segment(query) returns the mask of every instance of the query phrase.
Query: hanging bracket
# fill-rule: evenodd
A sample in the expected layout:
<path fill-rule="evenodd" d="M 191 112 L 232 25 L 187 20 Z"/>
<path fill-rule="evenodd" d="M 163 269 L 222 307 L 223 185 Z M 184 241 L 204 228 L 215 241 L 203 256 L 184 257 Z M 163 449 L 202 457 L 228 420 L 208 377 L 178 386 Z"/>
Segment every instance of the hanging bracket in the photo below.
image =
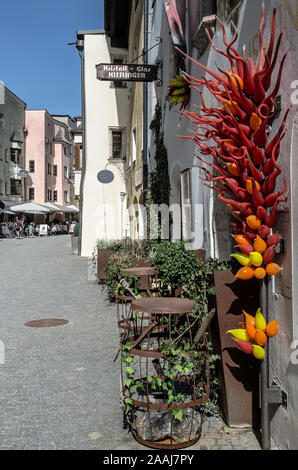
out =
<path fill-rule="evenodd" d="M 156 59 L 155 65 L 156 67 L 160 72 L 161 73 L 163 65 L 163 61 L 159 59 L 157 61 Z M 159 88 L 160 87 L 163 85 L 163 82 L 161 78 L 158 78 L 156 82 L 156 84 Z"/>
<path fill-rule="evenodd" d="M 287 408 L 287 394 L 280 386 L 277 382 L 273 380 L 272 385 L 268 388 L 265 391 L 265 401 L 269 404 L 281 405 Z"/>

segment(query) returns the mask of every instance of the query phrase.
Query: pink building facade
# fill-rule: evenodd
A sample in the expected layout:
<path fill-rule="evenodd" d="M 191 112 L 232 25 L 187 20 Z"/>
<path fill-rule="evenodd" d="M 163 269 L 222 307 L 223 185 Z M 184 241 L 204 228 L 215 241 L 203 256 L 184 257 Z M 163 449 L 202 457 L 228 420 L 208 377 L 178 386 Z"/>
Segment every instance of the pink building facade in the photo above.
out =
<path fill-rule="evenodd" d="M 60 205 L 66 205 L 70 203 L 70 184 L 69 180 L 71 163 L 70 158 L 72 143 L 68 128 L 65 124 L 56 120 L 45 110 L 27 110 L 25 118 L 26 126 L 28 133 L 26 140 L 26 169 L 29 173 L 26 179 L 26 200 L 38 203 L 42 203 L 47 202 L 56 203 Z"/>

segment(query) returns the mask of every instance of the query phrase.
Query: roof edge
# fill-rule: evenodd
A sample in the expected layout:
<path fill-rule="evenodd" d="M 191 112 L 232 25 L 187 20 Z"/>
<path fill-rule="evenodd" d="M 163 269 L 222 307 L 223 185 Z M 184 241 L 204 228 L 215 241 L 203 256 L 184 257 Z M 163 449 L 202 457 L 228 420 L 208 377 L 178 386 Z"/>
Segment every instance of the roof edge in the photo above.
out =
<path fill-rule="evenodd" d="M 82 37 L 86 35 L 105 35 L 106 33 L 106 31 L 102 29 L 97 29 L 95 30 L 78 30 L 76 31 L 77 37 L 78 38 Z"/>

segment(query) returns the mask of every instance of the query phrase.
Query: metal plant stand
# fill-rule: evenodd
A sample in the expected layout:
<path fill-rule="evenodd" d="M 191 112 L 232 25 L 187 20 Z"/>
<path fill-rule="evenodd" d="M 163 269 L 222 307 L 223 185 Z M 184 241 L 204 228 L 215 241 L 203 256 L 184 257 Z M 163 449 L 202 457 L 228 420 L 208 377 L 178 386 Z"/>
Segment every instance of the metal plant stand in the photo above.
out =
<path fill-rule="evenodd" d="M 121 272 L 123 276 L 130 276 L 135 278 L 139 278 L 140 286 L 141 293 L 143 294 L 148 293 L 146 294 L 150 295 L 152 283 L 152 277 L 156 275 L 156 270 L 152 267 L 132 267 L 134 268 L 129 268 L 125 269 Z"/>
<path fill-rule="evenodd" d="M 133 301 L 131 305 L 132 314 L 131 319 L 130 336 L 126 339 L 130 347 L 128 352 L 122 356 L 121 369 L 124 402 L 129 403 L 129 412 L 126 411 L 132 433 L 136 440 L 146 446 L 159 449 L 176 449 L 183 448 L 193 445 L 200 438 L 206 407 L 206 403 L 209 397 L 209 367 L 208 348 L 205 333 L 199 345 L 195 344 L 194 332 L 197 328 L 196 320 L 191 316 L 194 306 L 194 301 L 178 298 L 147 297 Z M 181 325 L 183 325 L 183 331 L 180 335 Z"/>
<path fill-rule="evenodd" d="M 151 267 L 135 267 L 122 270 L 121 274 L 125 277 L 130 277 L 134 279 L 134 284 L 130 290 L 127 286 L 127 293 L 131 295 L 116 295 L 117 315 L 117 323 L 119 328 L 120 340 L 122 344 L 126 339 L 131 326 L 131 321 L 130 319 L 132 314 L 131 309 L 131 305 L 132 301 L 136 299 L 136 295 L 132 295 L 134 293 L 136 283 L 139 282 L 139 290 L 141 296 L 151 296 L 152 294 L 151 289 L 153 276 L 156 274 L 155 269 Z"/>

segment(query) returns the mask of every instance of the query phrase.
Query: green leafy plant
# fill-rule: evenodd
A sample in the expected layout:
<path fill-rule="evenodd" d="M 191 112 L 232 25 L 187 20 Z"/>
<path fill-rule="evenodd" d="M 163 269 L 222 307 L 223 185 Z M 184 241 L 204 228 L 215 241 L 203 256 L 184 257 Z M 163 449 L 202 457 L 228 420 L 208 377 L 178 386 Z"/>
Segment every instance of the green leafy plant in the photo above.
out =
<path fill-rule="evenodd" d="M 163 240 L 152 247 L 152 250 L 150 256 L 150 260 L 157 270 L 158 277 L 161 281 L 161 288 L 160 295 L 166 295 L 169 287 L 173 289 L 180 287 L 183 283 L 189 279 L 189 276 L 197 270 L 200 265 L 200 261 L 194 252 L 186 250 L 183 242 L 179 242 L 175 243 L 167 240 Z"/>
<path fill-rule="evenodd" d="M 114 240 L 98 239 L 96 243 L 96 248 L 101 249 L 112 249 L 116 251 L 122 248 L 123 242 L 120 240 Z"/>
<path fill-rule="evenodd" d="M 209 258 L 205 261 L 199 259 L 194 251 L 186 250 L 183 242 L 177 243 L 166 241 L 162 241 L 153 247 L 150 259 L 152 263 L 157 269 L 161 284 L 160 295 L 167 294 L 169 285 L 174 289 L 181 288 L 180 296 L 194 300 L 195 304 L 194 310 L 190 316 L 194 322 L 194 332 L 197 330 L 200 323 L 208 313 L 214 305 L 215 299 L 214 271 L 218 270 L 229 269 L 233 264 L 233 260 L 228 262 L 217 259 Z M 218 402 L 219 394 L 218 361 L 220 357 L 213 353 L 213 346 L 207 330 L 209 355 L 210 373 L 210 395 L 207 405 L 207 412 L 210 414 L 216 414 L 219 410 L 219 406 Z M 182 323 L 176 327 L 175 334 L 182 337 L 185 331 L 189 326 L 187 322 Z M 173 356 L 177 358 L 177 352 L 172 345 L 169 357 Z M 169 359 L 169 374 L 173 374 L 171 358 Z M 181 368 L 185 365 L 182 359 Z"/>
<path fill-rule="evenodd" d="M 198 367 L 198 363 L 201 359 L 197 351 L 191 348 L 189 341 L 180 342 L 179 345 L 175 344 L 172 340 L 165 340 L 162 349 L 163 356 L 160 360 L 160 364 L 162 371 L 162 376 L 155 376 L 149 375 L 144 379 L 135 379 L 136 370 L 133 363 L 135 358 L 129 353 L 133 343 L 127 342 L 122 346 L 122 354 L 121 358 L 122 366 L 126 376 L 124 383 L 126 387 L 126 393 L 124 398 L 125 410 L 125 415 L 131 411 L 133 403 L 132 398 L 135 393 L 144 394 L 149 390 L 158 392 L 164 396 L 168 405 L 172 405 L 171 411 L 174 418 L 180 421 L 183 419 L 183 413 L 181 408 L 175 406 L 190 400 L 190 395 L 180 389 L 180 380 L 184 377 L 193 381 L 192 377 L 197 374 Z M 197 396 L 201 393 L 197 385 L 197 390 L 192 392 Z"/>
<path fill-rule="evenodd" d="M 75 225 L 74 229 L 73 230 L 73 235 L 74 237 L 78 237 L 79 235 L 80 227 L 78 221 Z"/>
<path fill-rule="evenodd" d="M 121 276 L 124 278 L 132 292 L 136 295 L 137 298 L 141 298 L 140 283 L 139 278 L 138 278 L 131 276 Z M 115 295 L 128 295 L 127 293 L 127 289 L 124 288 L 120 282 L 116 284 L 115 291 Z"/>
<path fill-rule="evenodd" d="M 118 292 L 119 286 L 119 280 L 124 276 L 121 276 L 121 271 L 127 268 L 132 267 L 132 259 L 130 255 L 125 253 L 120 252 L 118 253 L 113 253 L 108 259 L 105 266 L 105 281 L 104 288 L 108 295 L 108 297 L 111 302 L 115 301 L 115 298 Z"/>

